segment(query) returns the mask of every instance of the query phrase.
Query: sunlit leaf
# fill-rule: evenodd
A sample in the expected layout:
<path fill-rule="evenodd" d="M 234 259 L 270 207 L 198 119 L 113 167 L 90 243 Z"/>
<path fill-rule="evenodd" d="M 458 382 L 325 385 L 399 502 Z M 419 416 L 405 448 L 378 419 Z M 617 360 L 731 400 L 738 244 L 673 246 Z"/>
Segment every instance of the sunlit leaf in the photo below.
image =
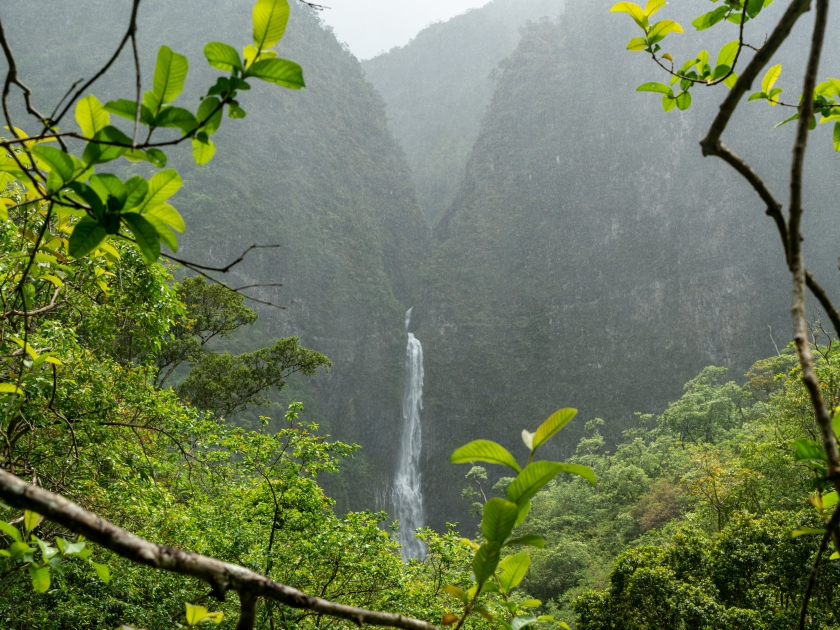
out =
<path fill-rule="evenodd" d="M 499 567 L 500 571 L 499 576 L 499 581 L 503 592 L 508 592 L 519 584 L 525 576 L 529 567 L 530 559 L 529 555 L 525 553 L 521 553 L 506 557 L 500 562 Z"/>
<path fill-rule="evenodd" d="M 544 548 L 545 542 L 542 536 L 532 534 L 507 540 L 504 545 L 505 547 L 510 546 L 519 545 L 530 546 L 538 548 Z"/>
<path fill-rule="evenodd" d="M 664 39 L 669 33 L 684 33 L 683 28 L 679 24 L 672 20 L 662 20 L 653 25 L 648 33 L 648 41 L 651 45 Z"/>
<path fill-rule="evenodd" d="M 525 467 L 508 487 L 507 492 L 507 500 L 517 504 L 528 500 L 562 471 L 564 465 L 556 462 L 538 461 L 532 463 Z"/>
<path fill-rule="evenodd" d="M 219 42 L 210 42 L 204 46 L 204 52 L 209 64 L 213 67 L 227 72 L 231 72 L 235 69 L 242 70 L 243 68 L 238 52 L 230 45 Z"/>
<path fill-rule="evenodd" d="M 649 17 L 653 15 L 667 4 L 665 0 L 648 0 L 644 8 L 644 14 Z"/>
<path fill-rule="evenodd" d="M 127 224 L 145 260 L 149 263 L 155 262 L 160 255 L 160 237 L 155 227 L 149 221 L 139 214 L 134 212 L 128 212 L 121 215 L 122 220 Z"/>
<path fill-rule="evenodd" d="M 547 418 L 538 428 L 534 434 L 533 439 L 533 450 L 544 444 L 572 420 L 577 413 L 577 410 L 572 408 L 563 408 L 556 411 Z M 669 93 L 671 88 L 668 88 Z"/>
<path fill-rule="evenodd" d="M 305 87 L 305 83 L 301 66 L 294 62 L 288 60 L 275 58 L 276 59 L 265 59 L 257 61 L 249 68 L 248 75 L 272 83 L 291 89 L 300 89 Z"/>
<path fill-rule="evenodd" d="M 769 69 L 765 74 L 761 85 L 762 92 L 769 93 L 780 75 L 782 68 L 782 64 L 776 64 Z"/>
<path fill-rule="evenodd" d="M 739 51 L 740 43 L 737 39 L 724 45 L 721 49 L 718 55 L 717 60 L 715 65 L 718 67 L 723 66 L 731 67 Z"/>
<path fill-rule="evenodd" d="M 24 528 L 27 534 L 32 531 L 42 522 L 44 517 L 41 515 L 29 510 L 24 510 Z"/>
<path fill-rule="evenodd" d="M 513 529 L 515 523 L 519 512 L 518 506 L 514 503 L 500 498 L 493 498 L 486 502 L 483 509 L 483 513 L 481 525 L 482 529 L 482 533 L 486 540 L 502 543 L 510 534 Z"/>
<path fill-rule="evenodd" d="M 483 584 L 488 578 L 492 576 L 499 562 L 500 550 L 501 548 L 498 542 L 488 541 L 483 544 L 476 553 L 472 565 L 474 575 L 477 584 Z"/>
<path fill-rule="evenodd" d="M 692 25 L 699 31 L 705 30 L 725 19 L 726 16 L 729 10 L 728 6 L 725 5 L 718 7 L 712 11 L 702 15 L 692 21 Z"/>
<path fill-rule="evenodd" d="M 75 113 L 75 118 L 81 129 L 83 135 L 90 138 L 104 127 L 110 124 L 110 116 L 98 98 L 93 95 L 88 95 L 77 102 Z"/>
<path fill-rule="evenodd" d="M 634 52 L 641 51 L 647 48 L 648 44 L 646 39 L 643 37 L 635 37 L 630 40 L 626 46 L 627 50 L 634 51 Z"/>
<path fill-rule="evenodd" d="M 153 80 L 153 91 L 161 104 L 166 104 L 176 99 L 183 90 L 184 83 L 188 70 L 188 61 L 186 57 L 172 51 L 168 46 L 162 46 L 159 50 Z"/>
<path fill-rule="evenodd" d="M 48 567 L 37 567 L 31 563 L 28 568 L 34 590 L 39 593 L 44 593 L 48 591 L 50 586 L 50 576 Z"/>
<path fill-rule="evenodd" d="M 288 21 L 290 9 L 287 0 L 257 0 L 252 12 L 253 28 L 253 40 L 255 47 L 259 50 L 271 48 L 277 44 L 283 36 Z"/>
<path fill-rule="evenodd" d="M 647 17 L 641 7 L 631 2 L 623 1 L 625 2 L 619 2 L 610 9 L 610 12 L 623 12 L 629 14 L 641 28 L 646 29 L 648 25 Z"/>
<path fill-rule="evenodd" d="M 476 440 L 461 447 L 454 452 L 450 458 L 450 462 L 455 464 L 464 463 L 469 463 L 477 461 L 506 465 L 518 472 L 521 470 L 514 457 L 502 446 L 494 442 L 487 440 Z"/>
<path fill-rule="evenodd" d="M 648 92 L 661 93 L 673 97 L 673 92 L 671 88 L 667 85 L 657 82 L 650 82 L 639 85 L 636 89 L 637 92 Z"/>

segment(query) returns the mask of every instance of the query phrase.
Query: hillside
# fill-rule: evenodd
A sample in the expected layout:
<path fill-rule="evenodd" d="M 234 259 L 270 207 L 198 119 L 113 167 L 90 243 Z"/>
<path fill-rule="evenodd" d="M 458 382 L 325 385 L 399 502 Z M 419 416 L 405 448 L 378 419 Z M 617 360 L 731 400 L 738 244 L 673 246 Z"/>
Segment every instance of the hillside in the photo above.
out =
<path fill-rule="evenodd" d="M 430 224 L 435 224 L 452 202 L 462 181 L 473 144 L 477 138 L 482 118 L 496 86 L 498 64 L 511 53 L 519 41 L 521 28 L 529 21 L 536 21 L 545 16 L 556 17 L 562 9 L 563 0 L 493 0 L 484 6 L 444 22 L 430 25 L 405 46 L 395 48 L 362 63 L 366 75 L 386 101 L 389 126 L 405 151 L 416 187 L 419 202 Z"/>

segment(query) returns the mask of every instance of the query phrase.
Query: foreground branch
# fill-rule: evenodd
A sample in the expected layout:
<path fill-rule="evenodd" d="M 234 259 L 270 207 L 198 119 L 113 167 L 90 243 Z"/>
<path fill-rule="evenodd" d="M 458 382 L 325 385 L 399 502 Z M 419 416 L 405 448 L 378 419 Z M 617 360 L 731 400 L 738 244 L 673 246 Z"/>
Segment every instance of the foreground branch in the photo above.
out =
<path fill-rule="evenodd" d="M 311 610 L 320 614 L 349 620 L 360 626 L 364 624 L 402 628 L 406 630 L 437 630 L 436 625 L 397 614 L 372 611 L 340 604 L 309 595 L 288 586 L 273 581 L 246 568 L 201 555 L 150 542 L 107 521 L 58 495 L 28 483 L 5 471 L 0 470 L 0 498 L 11 506 L 36 512 L 44 517 L 133 562 L 203 580 L 211 586 L 216 597 L 223 599 L 227 591 L 237 591 L 242 603 L 242 617 L 237 630 L 251 630 L 255 616 L 255 600 L 259 597 L 272 599 L 294 608 Z"/>

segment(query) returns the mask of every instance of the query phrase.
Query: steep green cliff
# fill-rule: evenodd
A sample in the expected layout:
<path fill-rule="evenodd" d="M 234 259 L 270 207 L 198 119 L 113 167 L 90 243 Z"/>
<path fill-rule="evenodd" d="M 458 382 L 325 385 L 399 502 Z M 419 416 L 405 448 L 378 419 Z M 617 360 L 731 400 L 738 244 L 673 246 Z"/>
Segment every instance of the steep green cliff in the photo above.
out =
<path fill-rule="evenodd" d="M 446 22 L 431 25 L 422 31 L 408 44 L 363 62 L 365 73 L 386 102 L 390 127 L 405 151 L 411 168 L 419 202 L 430 224 L 436 223 L 453 201 L 463 178 L 472 147 L 478 135 L 481 121 L 496 85 L 498 63 L 511 53 L 519 41 L 521 28 L 530 20 L 536 21 L 545 16 L 556 17 L 562 9 L 563 0 L 495 0 Z"/>

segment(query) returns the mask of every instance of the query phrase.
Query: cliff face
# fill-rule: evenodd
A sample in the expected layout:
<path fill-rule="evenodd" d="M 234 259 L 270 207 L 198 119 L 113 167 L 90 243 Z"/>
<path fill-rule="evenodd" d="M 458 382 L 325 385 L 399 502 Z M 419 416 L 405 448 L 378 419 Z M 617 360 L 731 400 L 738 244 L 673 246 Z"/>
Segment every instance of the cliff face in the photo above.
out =
<path fill-rule="evenodd" d="M 519 41 L 521 28 L 530 20 L 557 16 L 562 10 L 563 0 L 493 0 L 484 6 L 441 23 L 433 24 L 422 31 L 406 46 L 394 49 L 362 63 L 366 75 L 383 97 L 387 106 L 389 126 L 405 151 L 417 190 L 418 199 L 430 224 L 436 223 L 452 203 L 463 179 L 467 162 L 480 128 L 481 121 L 496 85 L 498 64 L 512 52 Z"/>
<path fill-rule="evenodd" d="M 366 81 L 359 63 L 320 22 L 317 14 L 292 1 L 292 17 L 277 54 L 302 64 L 307 87 L 299 93 L 256 81 L 240 100 L 248 115 L 244 120 L 227 121 L 215 138 L 218 154 L 208 166 L 194 167 L 187 148 L 172 150 L 170 158 L 186 181 L 173 203 L 185 216 L 187 227 L 179 256 L 204 264 L 230 262 L 251 244 L 279 244 L 280 248 L 255 251 L 230 273 L 230 284 L 282 283 L 283 287 L 252 290 L 249 294 L 285 306 L 285 310 L 260 307 L 259 339 L 298 334 L 306 346 L 325 353 L 335 363 L 329 374 L 295 386 L 297 396 L 307 399 L 309 416 L 322 420 L 334 437 L 359 443 L 364 447 L 351 467 L 366 478 L 344 489 L 343 507 L 374 507 L 376 487 L 383 487 L 395 469 L 393 445 L 398 439 L 405 345 L 404 314 L 419 295 L 415 271 L 428 252 L 430 233 L 416 200 L 410 173 L 402 151 L 387 128 L 382 99 Z M 66 25 L 40 47 L 27 46 L 24 37 L 14 38 L 26 79 L 32 82 L 38 97 L 48 104 L 66 87 L 58 78 L 88 76 L 119 42 L 130 4 L 85 0 L 71 4 L 50 0 L 35 0 L 22 13 L 3 17 L 10 34 L 38 31 L 38 15 L 52 15 L 56 24 Z M 207 41 L 223 41 L 239 47 L 250 42 L 251 1 L 179 2 L 144 0 L 139 16 L 144 78 L 151 79 L 157 47 L 164 44 L 188 56 L 192 65 L 183 98 L 187 106 L 197 107 L 197 98 L 220 74 L 207 66 L 201 49 Z M 95 92 L 103 99 L 133 96 L 133 70 L 128 56 Z M 77 32 L 91 32 L 95 46 L 75 37 Z M 86 31 L 85 24 L 91 15 L 99 16 Z"/>
<path fill-rule="evenodd" d="M 698 145 L 723 94 L 698 89 L 690 112 L 663 114 L 658 97 L 633 93 L 636 85 L 657 77 L 642 58 L 622 51 L 632 32 L 625 21 L 609 19 L 609 3 L 574 2 L 558 22 L 532 25 L 508 60 L 476 142 L 457 198 L 436 229 L 436 249 L 423 271 L 424 298 L 416 312 L 417 337 L 424 343 L 427 375 L 424 426 L 427 495 L 435 497 L 437 524 L 463 514 L 458 495 L 465 471 L 445 464 L 451 449 L 475 437 L 495 438 L 521 454 L 520 429 L 534 429 L 553 409 L 577 406 L 581 415 L 544 457 L 571 453 L 585 421 L 597 415 L 607 420 L 606 430 L 615 438 L 633 422 L 633 411 L 652 412 L 679 395 L 682 384 L 708 364 L 731 366 L 735 378 L 754 360 L 775 353 L 771 333 L 779 346 L 789 341 L 789 278 L 775 229 L 753 191 L 721 161 L 702 158 Z M 726 137 L 772 181 L 788 169 L 789 144 L 784 131 L 772 133 L 779 114 L 752 107 Z M 833 250 L 819 233 L 831 190 L 811 196 L 809 238 L 820 255 Z M 812 144 L 811 167 L 829 183 L 832 175 L 820 163 L 834 158 L 825 134 Z M 813 263 L 824 272 L 829 255 Z"/>

